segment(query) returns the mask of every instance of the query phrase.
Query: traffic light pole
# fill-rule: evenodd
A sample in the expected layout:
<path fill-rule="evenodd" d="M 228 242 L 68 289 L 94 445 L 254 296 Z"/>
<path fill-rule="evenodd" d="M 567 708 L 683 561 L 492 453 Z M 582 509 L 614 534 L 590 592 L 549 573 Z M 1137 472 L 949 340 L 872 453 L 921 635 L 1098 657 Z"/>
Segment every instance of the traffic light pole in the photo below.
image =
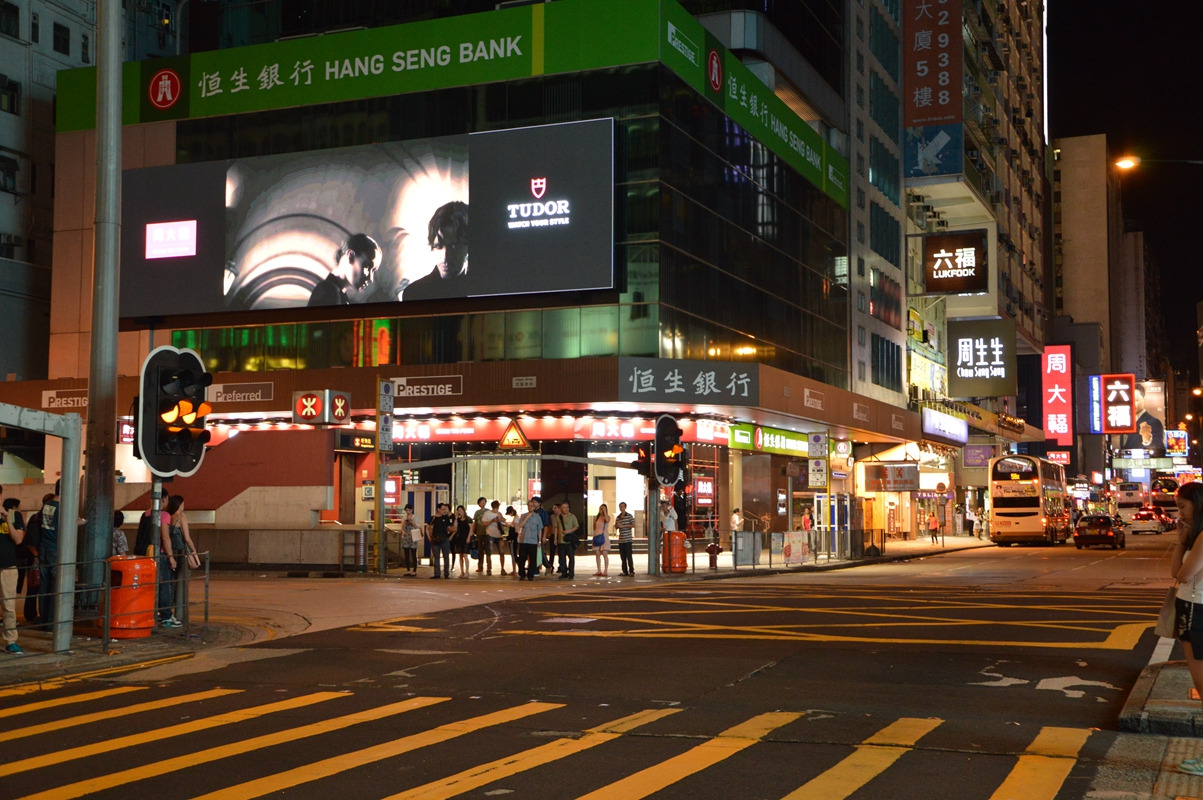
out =
<path fill-rule="evenodd" d="M 97 55 L 96 196 L 95 200 L 93 291 L 86 441 L 86 467 L 83 515 L 85 519 L 81 580 L 87 586 L 98 587 L 103 583 L 104 561 L 109 552 L 114 506 L 116 425 L 117 407 L 117 313 L 119 276 L 122 80 L 121 47 L 122 4 L 116 0 L 100 0 L 98 7 Z M 78 471 L 69 471 L 64 463 L 61 476 L 64 490 L 69 483 L 78 485 Z M 59 528 L 76 527 L 76 517 L 62 517 Z"/>
<path fill-rule="evenodd" d="M 659 484 L 654 476 L 648 478 L 645 505 L 646 509 L 645 516 L 648 526 L 648 575 L 659 576 L 661 563 L 660 554 L 662 533 L 659 518 L 658 507 Z"/>

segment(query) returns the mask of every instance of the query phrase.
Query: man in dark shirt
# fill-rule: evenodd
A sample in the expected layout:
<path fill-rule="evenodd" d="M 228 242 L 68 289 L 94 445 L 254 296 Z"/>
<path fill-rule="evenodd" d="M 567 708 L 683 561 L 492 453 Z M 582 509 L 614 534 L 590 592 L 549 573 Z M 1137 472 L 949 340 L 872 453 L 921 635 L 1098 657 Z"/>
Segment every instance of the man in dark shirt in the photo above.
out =
<path fill-rule="evenodd" d="M 449 578 L 451 559 L 451 551 L 450 544 L 451 530 L 454 520 L 450 513 L 450 506 L 444 502 L 437 505 L 436 514 L 429 523 L 427 536 L 430 543 L 433 570 L 432 579 L 440 578 L 440 557 L 442 561 L 442 578 Z"/>
<path fill-rule="evenodd" d="M 342 305 L 364 302 L 373 291 L 372 280 L 373 272 L 379 259 L 380 248 L 371 237 L 361 232 L 348 237 L 334 254 L 335 266 L 328 276 L 315 287 L 308 301 L 308 306 Z"/>
<path fill-rule="evenodd" d="M 437 209 L 428 224 L 428 242 L 432 251 L 443 250 L 443 256 L 430 273 L 409 284 L 402 292 L 402 301 L 466 297 L 468 293 L 468 205 L 459 201 L 453 201 Z"/>
<path fill-rule="evenodd" d="M 0 620 L 2 618 L 4 650 L 9 655 L 19 655 L 24 652 L 17 642 L 18 636 L 16 617 L 16 607 L 18 572 L 17 546 L 23 541 L 25 530 L 16 525 L 16 510 L 6 505 L 0 513 Z"/>

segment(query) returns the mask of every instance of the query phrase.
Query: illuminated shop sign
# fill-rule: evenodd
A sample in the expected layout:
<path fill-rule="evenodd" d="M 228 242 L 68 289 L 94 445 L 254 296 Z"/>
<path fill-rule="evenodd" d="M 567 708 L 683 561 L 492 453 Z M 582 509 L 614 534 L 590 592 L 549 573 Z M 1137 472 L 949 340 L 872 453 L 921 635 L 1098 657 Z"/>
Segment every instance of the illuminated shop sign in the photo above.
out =
<path fill-rule="evenodd" d="M 1134 374 L 1104 374 L 1099 376 L 1100 390 L 1101 434 L 1135 433 L 1137 429 L 1135 408 L 1136 382 Z"/>
<path fill-rule="evenodd" d="M 1047 458 L 1050 462 L 1062 465 L 1069 465 L 1071 456 L 1070 451 L 1058 450 L 1050 450 L 1047 454 Z"/>
<path fill-rule="evenodd" d="M 613 288 L 613 119 L 601 119 L 447 137 L 126 171 L 123 175 L 121 317 L 132 318 L 321 306 L 380 306 L 357 315 L 398 313 L 395 304 L 414 301 Z"/>
<path fill-rule="evenodd" d="M 1135 431 L 1122 437 L 1120 444 L 1121 449 L 1135 450 L 1139 449 L 1154 457 L 1167 455 L 1167 448 L 1165 422 L 1166 409 L 1165 396 L 1165 383 L 1161 381 L 1137 381 L 1133 388 L 1133 412 Z"/>
<path fill-rule="evenodd" d="M 810 453 L 810 434 L 743 423 L 731 423 L 730 430 L 729 448 L 736 449 L 808 457 Z"/>
<path fill-rule="evenodd" d="M 954 444 L 966 444 L 968 440 L 968 424 L 965 420 L 925 406 L 922 410 L 922 431 L 925 438 L 930 438 Z"/>
<path fill-rule="evenodd" d="M 863 462 L 865 485 L 866 490 L 872 492 L 905 492 L 920 491 L 919 467 L 917 462 Z"/>
<path fill-rule="evenodd" d="M 1165 432 L 1166 438 L 1166 455 L 1173 457 L 1189 457 L 1189 439 L 1188 432 L 1184 430 L 1168 430 Z"/>
<path fill-rule="evenodd" d="M 945 234 L 927 235 L 923 240 L 925 287 L 926 294 L 979 294 L 989 291 L 988 252 L 987 232 L 983 229 Z"/>
<path fill-rule="evenodd" d="M 1043 411 L 1045 438 L 1061 446 L 1072 446 L 1074 442 L 1073 368 L 1072 349 L 1071 345 L 1050 345 L 1045 347 L 1042 359 Z"/>
<path fill-rule="evenodd" d="M 641 402 L 710 403 L 726 405 L 753 406 L 759 405 L 759 373 L 758 364 L 743 362 L 703 361 L 651 358 L 619 358 L 619 400 Z M 817 392 L 807 396 L 808 402 L 822 404 L 822 393 Z"/>
<path fill-rule="evenodd" d="M 948 372 L 948 395 L 957 398 L 996 397 L 1015 395 L 1017 391 L 1016 360 L 1016 326 L 1014 320 L 957 320 L 947 321 L 949 351 L 946 355 L 951 366 Z"/>

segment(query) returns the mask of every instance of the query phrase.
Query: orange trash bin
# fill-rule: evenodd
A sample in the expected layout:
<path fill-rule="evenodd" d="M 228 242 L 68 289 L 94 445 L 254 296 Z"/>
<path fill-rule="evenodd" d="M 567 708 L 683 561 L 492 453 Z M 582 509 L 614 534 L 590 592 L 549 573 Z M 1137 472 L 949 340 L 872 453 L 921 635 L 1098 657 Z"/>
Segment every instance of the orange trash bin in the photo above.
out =
<path fill-rule="evenodd" d="M 112 556 L 108 560 L 110 568 L 110 583 L 109 634 L 112 638 L 123 639 L 150 637 L 155 625 L 156 582 L 156 563 L 152 557 L 128 556 Z"/>
<path fill-rule="evenodd" d="M 685 548 L 685 531 L 666 531 L 664 535 L 664 543 L 662 563 L 663 571 L 667 573 L 685 573 L 687 568 Z"/>

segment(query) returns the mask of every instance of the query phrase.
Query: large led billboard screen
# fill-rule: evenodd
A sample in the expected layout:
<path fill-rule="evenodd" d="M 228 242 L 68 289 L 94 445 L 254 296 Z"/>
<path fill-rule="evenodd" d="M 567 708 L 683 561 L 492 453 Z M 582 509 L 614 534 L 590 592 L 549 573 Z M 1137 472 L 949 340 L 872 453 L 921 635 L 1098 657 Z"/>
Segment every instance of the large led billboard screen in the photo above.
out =
<path fill-rule="evenodd" d="M 391 143 L 127 171 L 123 183 L 121 317 L 128 318 L 406 301 L 613 288 L 613 120 L 605 119 Z"/>

